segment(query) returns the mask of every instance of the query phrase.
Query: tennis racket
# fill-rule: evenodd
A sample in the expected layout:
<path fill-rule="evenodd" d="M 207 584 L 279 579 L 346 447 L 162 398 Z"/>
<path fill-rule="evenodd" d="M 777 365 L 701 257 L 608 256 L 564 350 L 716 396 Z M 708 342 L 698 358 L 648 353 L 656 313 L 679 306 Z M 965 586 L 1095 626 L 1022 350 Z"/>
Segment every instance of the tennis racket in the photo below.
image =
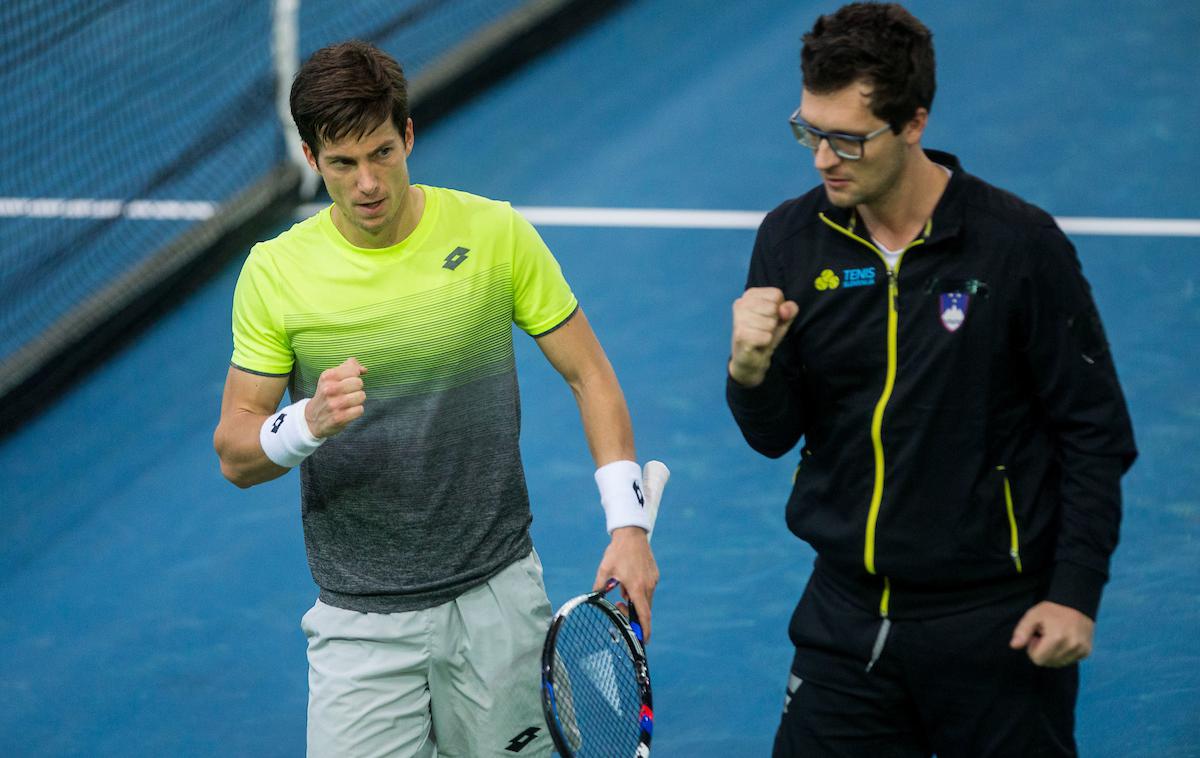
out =
<path fill-rule="evenodd" d="M 649 671 L 636 612 L 630 602 L 628 619 L 605 596 L 619 584 L 611 579 L 603 589 L 571 599 L 555 614 L 545 641 L 542 658 L 542 702 L 546 719 L 555 747 L 562 758 L 648 758 L 653 727 L 653 711 Z M 663 462 L 649 461 L 643 469 L 643 491 L 652 534 L 662 493 L 670 474 Z"/>

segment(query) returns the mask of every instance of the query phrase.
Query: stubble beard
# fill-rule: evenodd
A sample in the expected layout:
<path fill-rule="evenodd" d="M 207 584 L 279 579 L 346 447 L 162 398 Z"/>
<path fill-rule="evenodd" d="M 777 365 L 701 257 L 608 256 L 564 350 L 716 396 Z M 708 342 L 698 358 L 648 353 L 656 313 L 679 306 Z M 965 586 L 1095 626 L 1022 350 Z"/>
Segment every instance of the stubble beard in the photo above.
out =
<path fill-rule="evenodd" d="M 827 198 L 836 207 L 846 209 L 853 208 L 864 205 L 869 206 L 874 205 L 887 198 L 899 185 L 905 169 L 905 163 L 902 156 L 897 156 L 890 162 L 886 172 L 877 176 L 877 182 L 874 187 L 864 188 L 858 180 L 854 180 L 849 191 L 836 196 L 826 187 Z"/>

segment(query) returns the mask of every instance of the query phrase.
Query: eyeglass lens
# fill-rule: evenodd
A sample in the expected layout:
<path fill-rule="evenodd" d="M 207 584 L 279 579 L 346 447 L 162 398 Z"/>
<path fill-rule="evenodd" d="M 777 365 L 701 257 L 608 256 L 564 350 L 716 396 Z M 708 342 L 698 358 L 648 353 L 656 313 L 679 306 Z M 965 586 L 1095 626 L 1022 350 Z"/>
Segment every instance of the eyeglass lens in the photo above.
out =
<path fill-rule="evenodd" d="M 833 135 L 821 135 L 813 132 L 809 127 L 793 124 L 793 130 L 799 142 L 807 148 L 816 150 L 823 136 L 828 140 L 833 151 L 842 158 L 856 159 L 861 158 L 863 145 L 862 141 L 842 138 Z"/>

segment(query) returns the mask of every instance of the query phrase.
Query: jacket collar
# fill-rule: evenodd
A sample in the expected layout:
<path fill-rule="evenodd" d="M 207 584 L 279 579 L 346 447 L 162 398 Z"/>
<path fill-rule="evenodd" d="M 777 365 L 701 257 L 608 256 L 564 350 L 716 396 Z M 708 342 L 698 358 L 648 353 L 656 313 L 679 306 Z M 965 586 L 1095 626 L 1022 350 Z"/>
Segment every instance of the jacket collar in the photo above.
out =
<path fill-rule="evenodd" d="M 924 153 L 933 161 L 951 170 L 952 174 L 949 182 L 933 212 L 931 224 L 927 226 L 928 234 L 927 243 L 953 237 L 957 235 L 962 226 L 965 211 L 966 175 L 957 156 L 949 153 L 925 148 Z M 831 204 L 823 192 L 823 199 L 820 211 L 827 219 L 856 234 L 862 223 L 855 208 L 840 208 Z"/>

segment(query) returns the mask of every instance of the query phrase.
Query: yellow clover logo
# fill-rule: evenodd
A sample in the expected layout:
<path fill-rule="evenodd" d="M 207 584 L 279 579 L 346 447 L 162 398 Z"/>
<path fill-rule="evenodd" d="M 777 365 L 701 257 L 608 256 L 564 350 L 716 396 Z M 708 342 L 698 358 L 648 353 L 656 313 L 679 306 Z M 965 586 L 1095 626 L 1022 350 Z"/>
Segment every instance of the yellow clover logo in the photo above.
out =
<path fill-rule="evenodd" d="M 830 290 L 835 289 L 839 286 L 840 281 L 836 274 L 831 269 L 824 269 L 814 283 L 817 290 Z"/>

